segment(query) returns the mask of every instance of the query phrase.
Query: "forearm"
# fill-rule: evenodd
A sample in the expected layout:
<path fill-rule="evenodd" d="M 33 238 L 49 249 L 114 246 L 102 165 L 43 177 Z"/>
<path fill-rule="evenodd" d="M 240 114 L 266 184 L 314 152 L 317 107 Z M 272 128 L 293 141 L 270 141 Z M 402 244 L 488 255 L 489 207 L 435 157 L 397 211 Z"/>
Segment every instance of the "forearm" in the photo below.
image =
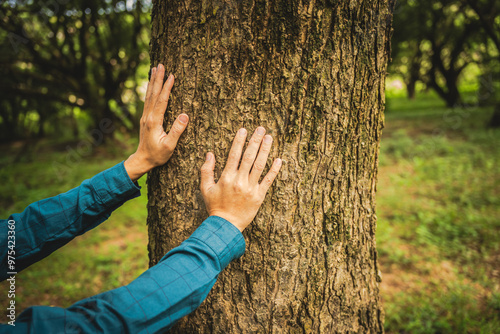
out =
<path fill-rule="evenodd" d="M 42 259 L 74 238 L 95 227 L 108 218 L 112 212 L 127 200 L 136 197 L 140 194 L 139 188 L 131 182 L 122 163 L 121 163 L 83 182 L 80 186 L 60 195 L 33 203 L 20 214 L 14 214 L 9 217 L 15 227 L 15 271 L 17 272 Z M 7 278 L 7 272 L 14 271 L 7 268 L 7 249 L 8 220 L 1 220 L 0 225 L 0 281 Z"/>
<path fill-rule="evenodd" d="M 33 307 L 22 313 L 16 322 L 15 333 L 60 332 L 70 329 L 82 333 L 93 333 L 100 332 L 162 333 L 169 329 L 177 320 L 195 310 L 204 300 L 213 286 L 219 274 L 232 260 L 241 256 L 245 249 L 245 242 L 241 233 L 230 223 L 219 217 L 210 217 L 195 231 L 191 237 L 165 255 L 159 263 L 148 270 L 128 285 L 78 302 L 67 309 L 48 307 Z"/>

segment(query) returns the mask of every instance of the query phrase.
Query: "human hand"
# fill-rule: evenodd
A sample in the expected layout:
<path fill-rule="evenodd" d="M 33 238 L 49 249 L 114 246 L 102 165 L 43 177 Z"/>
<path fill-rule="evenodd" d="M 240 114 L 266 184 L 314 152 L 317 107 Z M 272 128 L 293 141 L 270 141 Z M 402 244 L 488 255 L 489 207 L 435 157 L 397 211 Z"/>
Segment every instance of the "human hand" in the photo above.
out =
<path fill-rule="evenodd" d="M 207 155 L 206 160 L 201 169 L 201 190 L 209 215 L 222 217 L 230 222 L 242 231 L 250 224 L 256 215 L 262 203 L 269 188 L 280 170 L 282 163 L 281 159 L 275 159 L 271 168 L 259 185 L 259 180 L 265 167 L 272 143 L 271 135 L 265 135 L 264 127 L 258 127 L 252 136 L 239 165 L 247 134 L 245 129 L 240 129 L 234 139 L 225 168 L 218 182 L 214 182 L 215 157 L 210 151 Z"/>
<path fill-rule="evenodd" d="M 181 114 L 174 122 L 168 134 L 164 131 L 163 126 L 164 114 L 166 110 L 171 89 L 174 83 L 174 77 L 171 73 L 166 82 L 163 82 L 165 71 L 164 66 L 160 64 L 157 68 L 153 68 L 150 80 L 148 84 L 143 114 L 140 121 L 140 138 L 138 147 L 136 152 L 129 157 L 125 162 L 125 168 L 131 180 L 135 182 L 144 174 L 148 172 L 155 167 L 165 164 L 170 158 L 182 133 L 185 129 L 189 120 L 187 114 Z"/>

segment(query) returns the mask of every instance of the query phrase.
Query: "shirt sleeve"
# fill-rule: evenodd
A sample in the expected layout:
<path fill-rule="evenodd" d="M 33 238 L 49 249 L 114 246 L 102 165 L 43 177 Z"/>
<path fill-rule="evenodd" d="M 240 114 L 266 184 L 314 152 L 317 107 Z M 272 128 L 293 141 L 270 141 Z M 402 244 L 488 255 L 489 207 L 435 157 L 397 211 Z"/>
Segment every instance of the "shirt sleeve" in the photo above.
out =
<path fill-rule="evenodd" d="M 98 174 L 92 178 L 84 181 L 81 185 L 63 194 L 36 202 L 28 206 L 22 213 L 11 215 L 7 220 L 0 220 L 0 282 L 10 276 L 9 272 L 19 272 L 34 263 L 44 258 L 76 237 L 97 226 L 108 218 L 112 212 L 126 201 L 140 195 L 140 188 L 132 182 L 125 169 L 123 161 L 117 165 Z M 12 268 L 8 263 L 8 255 L 10 250 L 14 250 L 15 263 Z"/>
<path fill-rule="evenodd" d="M 19 316 L 9 333 L 115 333 L 162 333 L 171 328 L 177 320 L 193 311 L 203 302 L 216 281 L 219 274 L 232 260 L 240 257 L 245 252 L 245 241 L 243 235 L 234 225 L 219 217 L 211 216 L 183 243 L 166 254 L 157 265 L 153 266 L 128 285 L 80 301 L 67 308 L 37 306 L 29 308 Z M 4 329 L 10 325 L 3 325 L 0 330 Z"/>

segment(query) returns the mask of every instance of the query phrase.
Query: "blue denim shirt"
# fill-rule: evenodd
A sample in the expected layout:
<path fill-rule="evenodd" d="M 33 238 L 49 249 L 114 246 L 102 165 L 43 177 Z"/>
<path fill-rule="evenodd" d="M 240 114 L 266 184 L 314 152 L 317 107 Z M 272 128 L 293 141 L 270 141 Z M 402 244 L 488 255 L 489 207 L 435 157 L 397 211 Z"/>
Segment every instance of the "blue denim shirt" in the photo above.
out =
<path fill-rule="evenodd" d="M 30 307 L 16 317 L 15 326 L 0 323 L 0 333 L 156 333 L 166 331 L 179 319 L 196 309 L 204 300 L 213 286 L 220 272 L 233 260 L 242 256 L 245 250 L 245 241 L 240 231 L 223 218 L 212 216 L 204 221 L 193 234 L 178 247 L 173 249 L 164 256 L 157 265 L 153 266 L 128 285 L 82 300 L 67 308 L 40 306 Z M 112 212 L 128 200 L 140 196 L 140 189 L 130 179 L 122 162 L 84 182 L 78 187 L 60 195 L 33 203 L 21 213 L 11 215 L 8 220 L 0 220 L 0 282 L 12 276 L 8 272 L 19 272 L 33 263 L 42 259 L 77 236 L 95 227 L 108 218 Z M 8 251 L 15 249 L 15 262 L 13 268 L 8 267 Z M 15 248 L 8 241 L 8 236 L 15 234 Z M 9 306 L 8 301 L 0 305 L 3 310 Z M 10 320 L 5 317 L 2 322 Z"/>

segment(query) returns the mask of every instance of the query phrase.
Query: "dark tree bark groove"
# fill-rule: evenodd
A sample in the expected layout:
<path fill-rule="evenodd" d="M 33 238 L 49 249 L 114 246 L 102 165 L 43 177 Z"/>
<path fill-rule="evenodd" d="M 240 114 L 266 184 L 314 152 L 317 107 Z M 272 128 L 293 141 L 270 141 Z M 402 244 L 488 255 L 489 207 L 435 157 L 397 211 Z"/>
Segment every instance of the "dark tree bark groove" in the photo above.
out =
<path fill-rule="evenodd" d="M 383 313 L 379 296 L 379 275 L 375 237 L 376 222 L 375 203 L 379 143 L 383 124 L 385 77 L 390 45 L 392 14 L 390 0 L 340 1 L 259 1 L 243 0 L 203 1 L 153 1 L 151 52 L 152 66 L 162 63 L 177 77 L 166 114 L 166 124 L 170 124 L 179 113 L 186 112 L 191 121 L 172 158 L 165 167 L 154 169 L 148 176 L 148 212 L 150 265 L 154 265 L 167 252 L 178 245 L 194 231 L 207 216 L 199 188 L 199 171 L 207 151 L 214 151 L 217 160 L 216 169 L 220 176 L 235 132 L 242 126 L 252 131 L 259 125 L 265 126 L 275 139 L 272 157 L 283 157 L 284 165 L 255 220 L 244 233 L 247 244 L 245 255 L 223 271 L 206 301 L 198 309 L 175 326 L 172 333 L 286 333 L 383 332 Z"/>

